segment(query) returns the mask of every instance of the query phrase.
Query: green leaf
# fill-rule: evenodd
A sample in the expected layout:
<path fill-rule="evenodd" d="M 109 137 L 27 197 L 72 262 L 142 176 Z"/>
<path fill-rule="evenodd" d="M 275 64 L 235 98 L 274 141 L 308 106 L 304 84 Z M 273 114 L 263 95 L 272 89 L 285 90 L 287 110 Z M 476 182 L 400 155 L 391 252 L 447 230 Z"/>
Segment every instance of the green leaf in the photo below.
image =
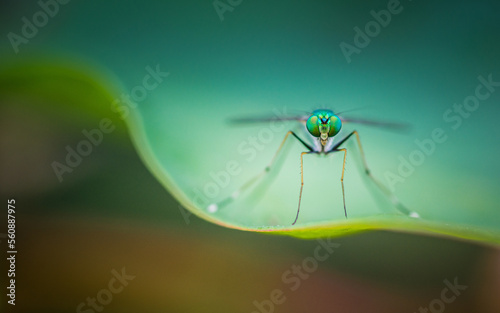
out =
<path fill-rule="evenodd" d="M 271 161 L 288 130 L 294 130 L 304 138 L 303 125 L 289 120 L 271 121 L 249 125 L 236 125 L 229 123 L 232 118 L 261 115 L 285 117 L 309 110 L 292 102 L 276 106 L 255 101 L 240 101 L 234 92 L 228 94 L 201 88 L 195 93 L 169 78 L 148 94 L 148 99 L 135 108 L 129 107 L 131 113 L 125 119 L 138 151 L 150 171 L 176 198 L 186 210 L 210 222 L 226 227 L 243 230 L 308 238 L 340 236 L 373 230 L 384 230 L 445 236 L 496 244 L 500 243 L 500 234 L 496 222 L 500 216 L 494 205 L 485 200 L 479 187 L 477 197 L 483 200 L 465 209 L 455 210 L 461 198 L 449 197 L 443 201 L 444 195 L 424 196 L 431 191 L 454 179 L 453 175 L 447 179 L 445 170 L 427 177 L 424 170 L 415 166 L 413 174 L 420 187 L 412 192 L 420 196 L 418 201 L 401 200 L 410 211 L 418 212 L 421 218 L 412 218 L 399 211 L 388 196 L 366 176 L 361 166 L 359 148 L 354 140 L 347 144 L 347 159 L 344 183 L 348 218 L 344 217 L 340 179 L 343 154 L 337 153 L 326 156 L 304 155 L 304 187 L 299 218 L 296 225 L 292 225 L 297 210 L 300 187 L 300 153 L 305 149 L 291 137 L 285 143 L 275 162 L 268 172 L 264 171 Z M 125 90 L 99 70 L 89 71 L 82 68 L 51 62 L 30 62 L 4 69 L 0 74 L 2 85 L 0 93 L 3 99 L 36 99 L 55 104 L 72 103 L 77 106 L 91 106 L 90 114 L 96 116 L 109 115 L 110 105 Z M 396 155 L 403 152 L 397 146 L 412 134 L 400 135 L 362 126 L 358 128 L 367 159 L 374 177 L 387 186 L 390 181 L 384 180 L 384 172 L 394 171 L 398 164 L 388 164 L 387 160 L 397 160 Z M 351 127 L 344 125 L 344 136 Z M 114 119 L 121 119 L 115 112 Z M 439 207 L 432 202 L 441 203 Z"/>
<path fill-rule="evenodd" d="M 443 196 L 425 197 L 425 193 L 432 193 L 433 182 L 452 181 L 455 177 L 445 178 L 445 170 L 434 174 L 442 178 L 419 176 L 419 168 L 414 169 L 420 188 L 412 191 L 421 201 L 406 201 L 405 206 L 419 214 L 421 218 L 413 218 L 399 212 L 389 198 L 371 183 L 360 167 L 358 147 L 352 142 L 347 145 L 348 153 L 345 178 L 346 201 L 349 218 L 344 217 L 340 180 L 342 156 L 337 154 L 327 156 L 307 155 L 304 159 L 304 188 L 299 219 L 296 225 L 292 225 L 297 209 L 300 186 L 300 152 L 305 150 L 296 140 L 287 141 L 275 167 L 230 203 L 227 199 L 266 168 L 288 130 L 300 131 L 302 126 L 288 121 L 272 122 L 249 126 L 234 126 L 227 122 L 231 117 L 246 115 L 253 116 L 259 112 L 272 113 L 273 109 L 269 104 L 245 101 L 236 106 L 237 98 L 204 90 L 193 93 L 179 87 L 168 86 L 156 92 L 158 99 L 138 108 L 128 122 L 137 148 L 150 170 L 187 210 L 206 220 L 223 226 L 242 230 L 309 238 L 346 235 L 369 230 L 384 230 L 447 236 L 496 244 L 500 243 L 500 233 L 496 225 L 500 216 L 496 206 L 485 202 L 461 210 L 457 209 L 460 199 Z M 392 134 L 366 127 L 358 127 L 372 174 L 385 184 L 381 167 L 387 167 L 386 158 L 400 152 L 397 142 L 406 141 L 410 135 Z M 288 115 L 292 112 L 304 111 L 303 106 L 287 104 L 273 110 Z M 212 213 L 215 203 L 219 209 Z"/>
<path fill-rule="evenodd" d="M 14 60 L 6 58 L 0 66 L 0 94 L 3 107 L 14 106 L 18 107 L 22 105 L 30 110 L 58 120 L 58 123 L 67 124 L 77 129 L 88 128 L 90 123 L 94 123 L 96 119 L 110 118 L 116 127 L 116 133 L 124 135 L 126 129 L 124 124 L 116 113 L 112 112 L 113 101 L 119 96 L 119 92 L 122 88 L 117 80 L 112 74 L 97 66 L 90 64 L 79 65 L 80 60 L 68 58 L 41 57 L 25 58 L 20 57 Z"/>

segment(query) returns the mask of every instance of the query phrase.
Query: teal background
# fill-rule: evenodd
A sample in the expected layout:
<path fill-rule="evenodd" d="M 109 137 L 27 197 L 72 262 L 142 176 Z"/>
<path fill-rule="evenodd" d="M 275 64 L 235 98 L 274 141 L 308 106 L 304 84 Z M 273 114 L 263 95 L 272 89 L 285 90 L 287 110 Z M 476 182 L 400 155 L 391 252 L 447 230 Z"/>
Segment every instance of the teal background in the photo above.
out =
<path fill-rule="evenodd" d="M 400 155 L 407 159 L 416 147 L 414 140 L 429 138 L 434 128 L 442 128 L 449 137 L 402 183 L 396 185 L 395 192 L 402 202 L 428 219 L 445 224 L 460 224 L 495 231 L 499 228 L 499 183 L 498 142 L 499 91 L 494 92 L 455 130 L 443 118 L 444 112 L 474 93 L 480 75 L 500 82 L 499 5 L 497 1 L 464 2 L 401 1 L 402 11 L 348 63 L 339 48 L 341 42 L 353 43 L 355 26 L 363 28 L 373 18 L 369 11 L 386 9 L 388 1 L 279 1 L 243 1 L 220 20 L 211 1 L 70 1 L 15 54 L 7 38 L 8 32 L 20 33 L 23 15 L 29 18 L 40 9 L 36 2 L 3 1 L 0 8 L 1 58 L 4 67 L 38 59 L 60 60 L 84 69 L 97 69 L 98 77 L 125 93 L 141 83 L 149 65 L 171 74 L 133 110 L 134 126 L 144 126 L 134 137 L 135 146 L 150 145 L 152 153 L 139 152 L 141 158 L 158 162 L 154 176 L 167 177 L 176 185 L 171 191 L 185 205 L 193 200 L 192 188 L 202 188 L 211 178 L 209 173 L 223 170 L 229 160 L 237 160 L 242 170 L 217 197 L 219 201 L 267 165 L 287 130 L 296 127 L 288 122 L 250 163 L 237 150 L 238 144 L 262 130 L 264 125 L 230 126 L 227 122 L 231 117 L 272 115 L 273 109 L 284 110 L 290 115 L 323 107 L 340 111 L 358 109 L 345 115 L 402 122 L 413 125 L 408 133 L 389 132 L 364 126 L 344 125 L 343 132 L 358 129 L 373 174 L 385 183 L 385 172 L 397 173 Z M 110 105 L 101 111 L 68 104 L 53 110 L 47 101 L 19 100 L 11 95 L 2 98 L 2 198 L 17 196 L 22 208 L 19 225 L 28 258 L 18 262 L 20 270 L 32 274 L 20 277 L 19 301 L 30 309 L 28 298 L 34 297 L 51 278 L 57 288 L 68 290 L 62 300 L 47 295 L 38 308 L 72 310 L 89 295 L 96 294 L 107 282 L 110 269 L 128 265 L 137 275 L 137 284 L 116 297 L 106 310 L 151 307 L 153 311 L 200 311 L 203 306 L 228 311 L 253 311 L 252 300 L 263 299 L 275 288 L 284 288 L 280 279 L 282 272 L 309 255 L 317 243 L 227 230 L 191 217 L 187 228 L 178 205 L 143 167 L 118 118 L 117 129 L 60 184 L 49 165 L 55 160 L 64 160 L 66 144 L 74 146 L 82 139 L 81 130 L 92 128 L 104 117 L 117 118 Z M 371 311 L 414 311 L 440 294 L 443 278 L 459 276 L 470 286 L 469 292 L 446 310 L 459 312 L 474 308 L 495 312 L 499 302 L 489 295 L 498 287 L 498 250 L 441 239 L 377 232 L 339 239 L 345 252 L 315 273 L 315 283 L 307 283 L 280 309 L 289 312 L 304 310 L 316 303 L 315 312 L 337 310 L 366 311 L 356 300 L 374 298 Z M 299 146 L 289 142 L 281 170 L 265 194 L 251 194 L 215 216 L 219 221 L 247 227 L 287 225 L 293 220 L 300 185 Z M 339 158 L 311 158 L 306 163 L 304 198 L 299 222 L 303 225 L 344 219 L 339 197 Z M 345 182 L 348 211 L 353 219 L 393 212 L 391 208 L 376 206 L 352 161 L 348 159 Z M 65 269 L 55 277 L 40 272 L 31 260 L 46 255 L 40 262 L 51 270 Z M 58 262 L 48 262 L 51 240 Z M 218 287 L 224 295 L 209 293 Z M 237 288 L 248 284 L 248 291 Z"/>
<path fill-rule="evenodd" d="M 55 18 L 51 19 L 27 45 L 23 44 L 14 59 L 40 52 L 68 55 L 105 68 L 115 75 L 128 93 L 143 80 L 146 66 L 158 67 L 171 75 L 134 110 L 144 121 L 146 135 L 136 140 L 151 142 L 153 153 L 186 197 L 193 201 L 193 186 L 201 190 L 212 179 L 209 173 L 222 170 L 230 159 L 242 164 L 242 173 L 230 181 L 232 185 L 220 191 L 214 201 L 219 202 L 267 165 L 284 135 L 292 125 L 277 133 L 255 160 L 246 165 L 235 148 L 250 135 L 256 135 L 263 125 L 252 128 L 228 127 L 227 120 L 233 117 L 272 114 L 273 109 L 286 110 L 289 115 L 324 107 L 340 111 L 363 108 L 347 115 L 404 122 L 413 125 L 411 133 L 400 135 L 358 126 L 370 167 L 376 176 L 387 184 L 386 172 L 398 174 L 399 156 L 406 158 L 417 148 L 413 140 L 429 138 L 433 128 L 443 128 L 448 138 L 402 183 L 395 184 L 396 193 L 410 208 L 431 219 L 460 222 L 465 220 L 490 227 L 497 227 L 498 214 L 496 209 L 499 166 L 495 159 L 497 146 L 489 142 L 495 133 L 498 93 L 494 93 L 455 130 L 442 118 L 445 112 L 474 92 L 480 75 L 498 80 L 498 24 L 496 2 L 438 4 L 402 1 L 399 10 L 359 54 L 352 54 L 348 63 L 339 45 L 343 42 L 354 45 L 354 26 L 363 29 L 373 18 L 369 11 L 387 9 L 388 2 L 364 2 L 348 5 L 322 1 L 310 2 L 294 1 L 281 4 L 256 1 L 242 4 L 222 14 L 222 22 L 211 3 L 195 1 L 176 3 L 166 1 L 139 5 L 135 2 L 105 3 L 96 10 L 92 2 L 71 2 L 61 7 Z M 339 185 L 328 178 L 339 178 L 338 163 L 330 167 L 313 159 L 314 164 L 306 164 L 306 180 L 329 179 L 310 188 L 306 208 L 303 222 L 340 218 Z M 243 225 L 288 225 L 296 200 L 275 204 L 283 192 L 298 194 L 300 176 L 290 174 L 277 191 L 271 190 L 259 204 L 264 212 L 278 212 L 273 223 L 268 216 L 250 223 L 246 214 L 255 203 L 239 205 L 217 218 Z M 353 203 L 352 216 L 380 213 L 371 202 L 356 203 L 362 196 L 363 182 L 347 182 L 347 203 Z M 295 162 L 280 172 L 298 172 L 298 150 L 289 155 Z M 331 200 L 327 190 L 333 182 L 336 202 L 330 207 L 317 203 Z M 10 13 L 7 29 L 20 33 L 20 26 Z M 320 206 L 326 209 L 320 214 L 307 216 L 308 212 L 320 211 Z M 5 44 L 4 50 L 7 55 L 13 49 Z M 343 134 L 355 127 L 345 125 Z M 20 11 L 29 17 L 31 11 Z"/>

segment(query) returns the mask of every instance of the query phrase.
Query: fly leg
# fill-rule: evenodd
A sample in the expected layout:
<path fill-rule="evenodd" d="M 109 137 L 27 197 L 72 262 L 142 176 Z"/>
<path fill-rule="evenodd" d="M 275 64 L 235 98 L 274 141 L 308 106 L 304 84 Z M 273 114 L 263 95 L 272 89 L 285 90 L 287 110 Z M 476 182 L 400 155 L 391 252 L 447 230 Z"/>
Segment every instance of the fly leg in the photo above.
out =
<path fill-rule="evenodd" d="M 417 213 L 406 208 L 394 194 L 378 180 L 374 177 L 373 177 L 367 164 L 363 148 L 360 139 L 359 135 L 357 131 L 353 131 L 333 146 L 330 150 L 326 152 L 327 154 L 333 152 L 343 150 L 337 148 L 342 145 L 354 135 L 356 136 L 357 143 L 360 150 L 361 155 L 364 169 L 365 173 L 385 196 L 388 197 L 397 209 L 397 210 L 406 215 L 412 217 L 418 218 L 421 217 Z M 345 162 L 345 155 L 342 173 L 342 177 L 343 177 Z M 344 209 L 345 207 L 345 197 L 344 199 Z M 342 186 L 343 188 L 343 181 Z"/>
<path fill-rule="evenodd" d="M 258 174 L 249 180 L 245 183 L 228 197 L 217 203 L 213 203 L 208 206 L 207 209 L 209 212 L 213 213 L 231 203 L 239 197 L 245 190 L 249 188 L 267 174 L 269 173 L 272 167 L 280 153 L 286 141 L 290 136 L 290 135 L 297 139 L 303 146 L 310 151 L 305 153 L 313 153 L 314 149 L 309 145 L 305 142 L 297 135 L 292 131 L 288 131 L 280 145 L 269 164 Z M 302 167 L 302 154 L 301 156 L 301 169 Z M 299 203 L 299 210 L 300 208 L 300 201 Z M 301 189 L 302 192 L 302 186 Z"/>
<path fill-rule="evenodd" d="M 342 169 L 341 178 L 341 183 L 343 199 L 343 203 L 344 211 L 346 219 L 347 219 L 347 214 L 345 200 L 344 181 L 343 183 L 344 177 L 345 165 L 346 161 L 347 149 L 343 148 L 339 149 L 330 149 L 327 153 L 326 151 L 327 154 L 337 152 L 343 152 L 344 154 Z"/>
<path fill-rule="evenodd" d="M 307 154 L 316 153 L 318 153 L 314 151 L 311 151 L 307 152 L 302 152 L 300 157 L 301 163 L 301 186 L 299 195 L 299 199 L 298 208 L 295 220 L 294 221 L 292 224 L 293 226 L 296 223 L 299 215 L 300 209 L 301 200 L 304 183 L 303 176 L 303 156 Z"/>

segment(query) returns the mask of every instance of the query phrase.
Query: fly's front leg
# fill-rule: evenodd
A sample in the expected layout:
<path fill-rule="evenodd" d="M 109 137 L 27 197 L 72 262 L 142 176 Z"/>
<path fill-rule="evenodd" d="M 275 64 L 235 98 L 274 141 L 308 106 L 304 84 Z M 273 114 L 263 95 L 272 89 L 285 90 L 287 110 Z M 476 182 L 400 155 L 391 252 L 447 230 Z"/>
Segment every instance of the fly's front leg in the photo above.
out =
<path fill-rule="evenodd" d="M 343 204 L 345 216 L 347 219 L 347 214 L 345 198 L 344 179 L 345 165 L 346 161 L 347 149 L 343 148 L 339 149 L 330 149 L 326 154 L 338 152 L 342 152 L 344 153 L 342 169 L 341 178 L 341 183 L 343 200 Z"/>
<path fill-rule="evenodd" d="M 303 156 L 307 154 L 316 153 L 313 151 L 309 151 L 311 152 L 302 152 L 300 157 L 301 163 L 301 184 L 299 196 L 298 208 L 295 220 L 294 221 L 292 224 L 293 226 L 296 223 L 299 215 L 301 202 L 302 193 L 304 184 L 303 173 Z"/>

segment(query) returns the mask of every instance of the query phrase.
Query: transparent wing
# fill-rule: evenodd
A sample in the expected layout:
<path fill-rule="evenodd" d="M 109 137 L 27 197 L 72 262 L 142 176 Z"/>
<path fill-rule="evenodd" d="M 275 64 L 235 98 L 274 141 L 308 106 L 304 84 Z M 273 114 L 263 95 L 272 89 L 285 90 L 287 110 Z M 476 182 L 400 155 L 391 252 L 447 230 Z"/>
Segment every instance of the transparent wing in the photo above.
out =
<path fill-rule="evenodd" d="M 305 123 L 310 115 L 311 114 L 301 114 L 303 115 L 287 116 L 277 116 L 245 117 L 230 118 L 228 122 L 232 124 L 244 124 L 261 123 L 273 121 L 295 121 Z M 375 127 L 384 128 L 388 130 L 404 131 L 408 131 L 410 129 L 410 125 L 406 123 L 403 123 L 387 121 L 369 119 L 357 118 L 350 118 L 338 115 L 343 123 L 353 123 L 366 125 Z"/>
<path fill-rule="evenodd" d="M 303 115 L 299 116 L 286 116 L 282 117 L 278 116 L 274 116 L 252 117 L 246 117 L 232 118 L 228 120 L 229 123 L 234 124 L 241 124 L 260 123 L 274 121 L 296 121 L 305 123 L 307 121 L 308 115 Z"/>
<path fill-rule="evenodd" d="M 339 116 L 343 123 L 353 123 L 366 125 L 375 127 L 384 128 L 390 130 L 402 130 L 406 131 L 410 130 L 411 126 L 409 124 L 405 123 L 394 122 L 377 120 L 368 119 L 356 118 L 348 118 L 341 116 Z"/>

